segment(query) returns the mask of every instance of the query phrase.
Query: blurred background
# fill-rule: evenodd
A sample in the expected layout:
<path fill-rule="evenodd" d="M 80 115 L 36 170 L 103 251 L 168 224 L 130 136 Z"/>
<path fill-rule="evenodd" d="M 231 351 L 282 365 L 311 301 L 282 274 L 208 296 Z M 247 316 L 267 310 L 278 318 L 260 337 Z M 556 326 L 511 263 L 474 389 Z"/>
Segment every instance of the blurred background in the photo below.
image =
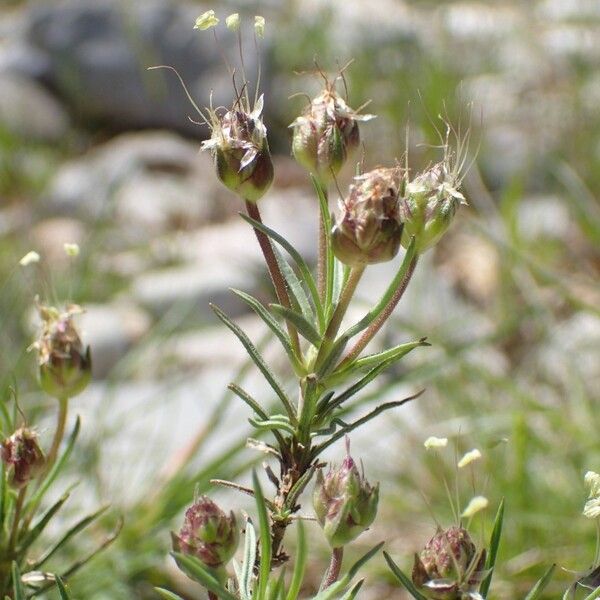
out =
<path fill-rule="evenodd" d="M 0 17 L 0 373 L 3 392 L 16 379 L 22 405 L 49 444 L 54 406 L 36 391 L 34 358 L 25 351 L 32 339 L 31 315 L 35 294 L 51 303 L 77 302 L 87 308 L 81 326 L 94 358 L 95 382 L 72 406 L 83 418 L 83 438 L 73 459 L 72 480 L 84 479 L 64 516 L 66 523 L 106 502 L 112 505 L 103 522 L 87 535 L 91 549 L 124 516 L 125 526 L 118 540 L 70 582 L 76 597 L 97 600 L 157 598 L 151 586 L 162 584 L 193 600 L 204 596 L 179 575 L 169 557 L 169 530 L 178 528 L 196 487 L 206 492 L 210 477 L 229 477 L 246 483 L 248 465 L 260 458 L 238 441 L 249 428 L 243 409 L 223 391 L 233 379 L 266 396 L 237 341 L 215 321 L 207 302 L 216 302 L 265 345 L 267 356 L 282 362 L 259 323 L 227 290 L 233 286 L 269 299 L 269 285 L 252 232 L 235 216 L 242 206 L 215 178 L 210 157 L 197 151 L 208 130 L 192 122 L 195 113 L 173 72 L 146 69 L 164 64 L 176 67 L 198 104 L 230 105 L 233 91 L 220 51 L 235 60 L 236 40 L 221 26 L 219 50 L 211 33 L 192 30 L 195 17 L 212 7 L 221 18 L 236 10 L 246 17 L 245 63 L 250 74 L 261 60 L 266 119 L 276 166 L 276 182 L 262 205 L 264 219 L 314 261 L 316 250 L 316 204 L 306 175 L 290 158 L 288 126 L 307 101 L 295 93 L 315 94 L 321 84 L 313 60 L 330 73 L 354 59 L 346 74 L 350 105 L 380 115 L 362 127 L 365 168 L 402 159 L 408 143 L 409 165 L 417 170 L 439 159 L 438 114 L 471 130 L 473 164 L 464 183 L 468 203 L 443 241 L 426 255 L 386 334 L 386 344 L 428 335 L 432 348 L 418 349 L 368 392 L 363 404 L 426 387 L 418 403 L 366 426 L 352 441 L 371 479 L 382 481 L 382 506 L 375 526 L 356 543 L 357 549 L 386 538 L 388 552 L 405 568 L 435 529 L 435 520 L 448 525 L 452 517 L 442 478 L 454 479 L 454 453 L 478 446 L 485 456 L 476 471 L 476 489 L 490 498 L 490 521 L 501 498 L 506 500 L 505 528 L 493 598 L 519 598 L 552 562 L 561 567 L 546 597 L 557 598 L 576 574 L 590 568 L 596 541 L 595 525 L 580 515 L 586 495 L 582 474 L 600 468 L 600 8 L 598 0 L 471 1 L 331 0 L 196 3 L 171 0 L 1 0 Z M 380 558 L 370 564 L 364 599 L 403 598 Z M 385 285 L 395 265 L 370 268 L 358 293 L 367 305 Z M 425 453 L 422 442 L 428 435 L 451 436 L 456 447 L 441 459 Z M 253 14 L 264 14 L 268 29 L 258 59 L 250 31 Z M 55 570 L 88 550 L 77 544 L 53 560 Z M 250 506 L 232 492 L 216 492 L 224 506 Z M 41 263 L 24 268 L 17 262 L 29 249 L 41 253 Z M 63 252 L 63 243 L 79 243 L 82 253 L 75 261 Z M 316 584 L 326 558 L 313 557 Z M 464 502 L 472 492 L 469 480 L 461 481 Z M 339 178 L 342 191 L 350 181 L 351 170 Z"/>

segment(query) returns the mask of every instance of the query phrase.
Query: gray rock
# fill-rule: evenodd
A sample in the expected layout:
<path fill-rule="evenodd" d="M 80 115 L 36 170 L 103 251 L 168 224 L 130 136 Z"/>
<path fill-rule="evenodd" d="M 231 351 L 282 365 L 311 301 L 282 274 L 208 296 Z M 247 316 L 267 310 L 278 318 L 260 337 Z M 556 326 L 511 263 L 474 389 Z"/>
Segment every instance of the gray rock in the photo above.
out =
<path fill-rule="evenodd" d="M 50 213 L 76 215 L 84 219 L 93 220 L 110 217 L 120 210 L 126 219 L 126 226 L 140 224 L 137 233 L 144 230 L 149 223 L 167 225 L 182 209 L 184 222 L 191 218 L 190 226 L 197 220 L 207 220 L 220 216 L 222 211 L 215 197 L 216 181 L 210 156 L 198 153 L 198 147 L 173 133 L 150 131 L 148 132 L 124 134 L 93 150 L 83 157 L 66 163 L 60 168 L 50 183 L 43 208 Z M 168 204 L 174 193 L 178 196 L 177 209 L 173 212 Z M 187 204 L 183 202 L 184 187 L 188 188 Z M 166 186 L 170 189 L 169 198 L 162 197 Z M 162 183 L 157 187 L 157 180 Z M 136 233 L 135 226 L 131 233 Z"/>
<path fill-rule="evenodd" d="M 44 87 L 30 79 L 14 74 L 0 72 L 0 128 L 23 140 L 39 142 L 57 142 L 67 134 L 69 127 L 69 119 L 67 113 L 61 105 Z"/>
<path fill-rule="evenodd" d="M 169 65 L 177 69 L 200 105 L 208 104 L 210 90 L 216 82 L 204 76 L 216 64 L 223 64 L 213 37 L 193 29 L 193 24 L 201 9 L 193 4 L 159 0 L 137 0 L 124 4 L 118 0 L 72 0 L 59 3 L 33 3 L 27 16 L 25 42 L 5 63 L 18 72 L 37 79 L 57 90 L 79 116 L 119 128 L 147 128 L 168 127 L 197 136 L 207 136 L 207 131 L 190 122 L 188 118 L 194 111 L 173 72 L 147 71 L 150 66 Z M 220 32 L 222 45 L 233 53 L 236 47 L 234 35 L 223 28 Z M 214 95 L 215 106 L 230 104 L 233 91 L 229 84 L 225 95 Z M 248 72 L 255 73 L 256 63 L 251 46 L 245 58 Z M 220 79 L 230 79 L 223 65 Z"/>
<path fill-rule="evenodd" d="M 131 347 L 147 333 L 151 324 L 151 320 L 145 312 L 138 307 L 129 303 L 119 302 L 114 302 L 110 304 L 86 304 L 84 313 L 78 317 L 78 323 L 83 342 L 91 347 L 93 374 L 95 378 L 105 378 L 111 371 L 127 353 Z"/>

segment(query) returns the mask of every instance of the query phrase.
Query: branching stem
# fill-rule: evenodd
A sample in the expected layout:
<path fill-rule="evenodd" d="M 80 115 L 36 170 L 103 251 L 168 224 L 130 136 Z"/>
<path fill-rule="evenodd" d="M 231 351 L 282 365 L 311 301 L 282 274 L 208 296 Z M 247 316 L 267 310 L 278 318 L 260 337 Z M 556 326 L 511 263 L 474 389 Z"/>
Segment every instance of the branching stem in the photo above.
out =
<path fill-rule="evenodd" d="M 287 308 L 291 308 L 289 297 L 286 286 L 285 280 L 280 269 L 269 238 L 259 229 L 254 228 L 255 234 L 265 260 L 279 303 Z M 302 359 L 298 334 L 294 326 L 286 322 L 288 331 L 293 349 L 299 358 Z M 256 203 L 246 200 L 245 203 L 247 212 L 249 217 L 258 222 L 262 223 L 260 212 Z"/>
<path fill-rule="evenodd" d="M 340 364 L 337 369 L 342 368 L 353 362 L 376 334 L 391 315 L 404 293 L 411 279 L 418 261 L 418 257 L 416 255 L 412 260 L 402 281 L 384 309 L 365 331 Z"/>

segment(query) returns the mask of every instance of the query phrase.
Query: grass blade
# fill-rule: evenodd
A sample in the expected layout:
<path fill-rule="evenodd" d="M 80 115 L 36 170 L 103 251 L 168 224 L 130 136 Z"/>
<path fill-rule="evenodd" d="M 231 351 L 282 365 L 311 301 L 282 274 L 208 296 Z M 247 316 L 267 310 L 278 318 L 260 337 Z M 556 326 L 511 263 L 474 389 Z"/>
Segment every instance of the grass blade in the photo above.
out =
<path fill-rule="evenodd" d="M 427 600 L 427 598 L 418 591 L 412 582 L 412 581 L 398 566 L 389 555 L 385 550 L 383 553 L 384 557 L 390 568 L 392 572 L 400 582 L 405 589 L 417 600 Z"/>
<path fill-rule="evenodd" d="M 489 550 L 485 566 L 485 570 L 490 569 L 490 573 L 484 579 L 480 587 L 480 592 L 483 597 L 486 598 L 492 581 L 493 571 L 496 562 L 502 531 L 505 502 L 503 497 L 500 503 L 494 522 L 492 533 L 490 539 Z"/>
<path fill-rule="evenodd" d="M 550 581 L 554 573 L 556 566 L 554 563 L 538 581 L 535 585 L 533 589 L 528 593 L 524 600 L 536 600 L 541 597 L 542 592 L 546 587 Z"/>
<path fill-rule="evenodd" d="M 257 598 L 261 599 L 265 598 L 268 581 L 271 568 L 272 550 L 271 543 L 271 535 L 265 500 L 255 469 L 253 472 L 252 479 L 259 522 L 260 542 L 260 560 L 258 581 L 257 588 Z"/>
<path fill-rule="evenodd" d="M 296 553 L 293 573 L 287 595 L 285 600 L 296 600 L 299 594 L 301 585 L 304 578 L 308 550 L 306 540 L 305 527 L 301 520 L 298 520 L 297 525 L 297 540 Z"/>

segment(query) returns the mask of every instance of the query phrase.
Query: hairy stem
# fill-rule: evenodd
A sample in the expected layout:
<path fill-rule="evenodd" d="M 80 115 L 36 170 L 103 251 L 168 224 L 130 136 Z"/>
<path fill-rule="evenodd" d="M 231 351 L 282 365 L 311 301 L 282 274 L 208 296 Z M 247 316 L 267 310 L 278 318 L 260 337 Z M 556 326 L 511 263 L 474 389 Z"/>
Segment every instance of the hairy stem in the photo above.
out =
<path fill-rule="evenodd" d="M 339 576 L 341 569 L 343 558 L 344 547 L 339 547 L 337 548 L 333 548 L 332 555 L 328 569 L 320 589 L 323 590 L 329 587 L 336 582 Z"/>
<path fill-rule="evenodd" d="M 291 308 L 289 297 L 287 290 L 285 281 L 278 264 L 269 238 L 261 231 L 255 228 L 254 231 L 265 260 L 279 303 L 287 308 Z M 300 359 L 302 359 L 298 334 L 294 326 L 286 321 L 288 331 L 293 349 Z M 247 200 L 245 202 L 248 216 L 254 220 L 263 223 L 257 204 Z"/>
<path fill-rule="evenodd" d="M 359 282 L 365 270 L 365 266 L 359 266 L 352 269 L 340 296 L 339 301 L 328 326 L 325 335 L 325 339 L 333 341 L 338 331 Z"/>
<path fill-rule="evenodd" d="M 53 442 L 47 457 L 46 464 L 46 471 L 49 472 L 56 460 L 59 448 L 64 436 L 68 410 L 68 398 L 61 398 L 59 401 L 59 410 L 57 420 L 57 426 L 54 435 Z"/>
<path fill-rule="evenodd" d="M 411 279 L 418 261 L 418 257 L 416 255 L 412 260 L 402 281 L 384 309 L 365 331 L 337 368 L 341 368 L 353 362 L 376 334 L 391 315 L 404 293 Z"/>

